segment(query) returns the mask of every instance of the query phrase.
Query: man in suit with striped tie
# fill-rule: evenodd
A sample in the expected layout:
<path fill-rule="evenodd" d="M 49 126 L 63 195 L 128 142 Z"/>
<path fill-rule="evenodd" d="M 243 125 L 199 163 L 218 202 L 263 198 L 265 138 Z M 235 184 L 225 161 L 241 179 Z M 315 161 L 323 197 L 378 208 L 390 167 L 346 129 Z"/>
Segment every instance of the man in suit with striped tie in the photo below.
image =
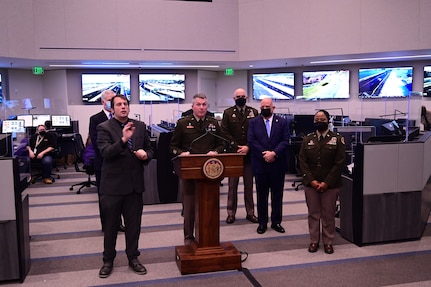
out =
<path fill-rule="evenodd" d="M 113 267 L 113 262 L 116 256 L 116 245 L 118 226 L 118 219 L 122 214 L 125 225 L 126 253 L 130 267 L 136 274 L 146 274 L 147 270 L 138 260 L 139 255 L 138 244 L 141 228 L 141 220 L 143 207 L 144 177 L 144 166 L 148 164 L 153 156 L 153 152 L 149 136 L 147 132 L 145 123 L 138 121 L 129 118 L 129 103 L 126 97 L 122 95 L 116 95 L 110 100 L 114 118 L 97 125 L 97 145 L 103 158 L 100 192 L 102 209 L 105 216 L 103 265 L 99 272 L 99 277 L 106 278 L 111 274 Z"/>

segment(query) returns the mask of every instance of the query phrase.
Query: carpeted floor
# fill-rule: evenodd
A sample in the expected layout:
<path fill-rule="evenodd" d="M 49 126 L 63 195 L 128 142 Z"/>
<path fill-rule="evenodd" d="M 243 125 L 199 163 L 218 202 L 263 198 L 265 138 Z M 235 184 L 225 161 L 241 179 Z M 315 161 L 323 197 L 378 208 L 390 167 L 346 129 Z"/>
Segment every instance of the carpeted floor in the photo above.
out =
<path fill-rule="evenodd" d="M 154 286 L 160 287 L 196 286 L 333 286 L 431 286 L 431 228 L 429 223 L 422 239 L 415 241 L 380 244 L 358 247 L 337 235 L 334 254 L 326 255 L 321 248 L 315 255 L 306 251 L 309 243 L 306 216 L 307 211 L 302 190 L 295 191 L 291 185 L 294 175 L 286 175 L 284 199 L 284 216 L 282 224 L 286 230 L 286 234 L 280 234 L 270 229 L 263 235 L 256 234 L 257 225 L 246 221 L 242 193 L 240 195 L 236 222 L 231 225 L 225 224 L 226 214 L 227 179 L 221 188 L 220 241 L 231 241 L 240 251 L 244 252 L 241 272 L 237 270 L 187 275 L 181 275 L 175 262 L 174 247 L 183 244 L 182 231 L 181 203 L 144 206 L 142 229 L 140 240 L 141 255 L 140 259 L 149 271 L 147 275 L 137 275 L 128 268 L 124 248 L 124 234 L 119 234 L 117 245 L 117 256 L 113 273 L 109 278 L 101 279 L 97 275 L 102 263 L 101 255 L 103 240 L 98 213 L 97 193 L 95 187 L 85 188 L 81 195 L 69 190 L 69 186 L 84 179 L 82 175 L 76 173 L 73 167 L 60 171 L 62 177 L 50 186 L 39 182 L 26 189 L 30 199 L 31 269 L 23 284 L 15 283 L 5 284 L 11 286 Z"/>

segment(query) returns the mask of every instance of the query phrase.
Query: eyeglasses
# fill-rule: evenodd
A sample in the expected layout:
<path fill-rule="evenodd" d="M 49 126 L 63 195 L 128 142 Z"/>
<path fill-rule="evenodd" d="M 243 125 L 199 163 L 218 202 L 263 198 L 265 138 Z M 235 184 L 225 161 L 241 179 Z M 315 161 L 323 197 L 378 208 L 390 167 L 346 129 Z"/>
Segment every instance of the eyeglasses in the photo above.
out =
<path fill-rule="evenodd" d="M 194 105 L 198 107 L 205 107 L 209 104 L 205 103 L 195 103 Z"/>

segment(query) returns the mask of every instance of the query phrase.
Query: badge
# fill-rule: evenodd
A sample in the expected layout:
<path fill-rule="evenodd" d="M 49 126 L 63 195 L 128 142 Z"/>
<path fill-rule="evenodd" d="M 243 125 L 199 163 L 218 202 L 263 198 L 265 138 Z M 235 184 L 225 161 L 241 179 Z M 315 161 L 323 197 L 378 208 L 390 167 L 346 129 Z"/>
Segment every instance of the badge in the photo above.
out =
<path fill-rule="evenodd" d="M 327 144 L 332 145 L 337 145 L 337 138 L 336 137 L 332 137 L 330 141 L 329 140 Z"/>

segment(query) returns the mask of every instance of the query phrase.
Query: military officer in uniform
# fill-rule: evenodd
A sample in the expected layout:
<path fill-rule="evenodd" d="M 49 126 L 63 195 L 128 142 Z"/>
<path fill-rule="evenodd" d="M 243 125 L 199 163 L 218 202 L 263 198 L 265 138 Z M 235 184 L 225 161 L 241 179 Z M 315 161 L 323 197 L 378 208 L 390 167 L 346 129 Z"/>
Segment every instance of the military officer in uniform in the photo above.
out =
<path fill-rule="evenodd" d="M 240 88 L 235 90 L 233 98 L 235 101 L 235 105 L 226 109 L 223 114 L 221 129 L 224 137 L 230 141 L 231 145 L 231 152 L 234 152 L 246 155 L 244 159 L 243 179 L 244 187 L 244 197 L 246 212 L 246 219 L 256 224 L 258 220 L 254 213 L 253 188 L 253 175 L 250 158 L 249 149 L 247 142 L 247 136 L 249 120 L 257 116 L 259 112 L 255 108 L 245 105 L 248 97 L 245 89 Z M 239 177 L 230 177 L 228 180 L 227 216 L 226 223 L 231 224 L 235 221 L 235 217 L 237 209 L 237 197 Z"/>
<path fill-rule="evenodd" d="M 331 254 L 334 252 L 333 247 L 333 243 L 335 235 L 335 223 L 336 201 L 338 197 L 342 183 L 341 175 L 345 167 L 345 147 L 344 138 L 328 128 L 330 115 L 326 110 L 319 110 L 314 117 L 314 123 L 316 131 L 309 134 L 304 138 L 301 147 L 299 157 L 300 168 L 303 175 L 303 180 L 304 188 L 308 210 L 308 221 L 310 237 L 310 243 L 308 251 L 313 253 L 317 251 L 319 247 L 320 237 L 320 224 L 322 227 L 322 239 L 324 246 L 324 253 Z"/>
<path fill-rule="evenodd" d="M 192 154 L 204 154 L 213 155 L 224 152 L 225 148 L 221 133 L 220 127 L 216 119 L 206 116 L 208 106 L 206 94 L 198 93 L 193 97 L 192 106 L 193 113 L 178 120 L 171 140 L 170 149 L 171 153 L 176 156 L 179 155 L 186 156 Z M 184 230 L 184 244 L 190 244 L 194 239 L 195 211 L 194 203 L 195 199 L 194 191 L 195 187 L 195 180 L 186 180 L 180 179 L 180 189 L 182 193 L 183 200 Z"/>

